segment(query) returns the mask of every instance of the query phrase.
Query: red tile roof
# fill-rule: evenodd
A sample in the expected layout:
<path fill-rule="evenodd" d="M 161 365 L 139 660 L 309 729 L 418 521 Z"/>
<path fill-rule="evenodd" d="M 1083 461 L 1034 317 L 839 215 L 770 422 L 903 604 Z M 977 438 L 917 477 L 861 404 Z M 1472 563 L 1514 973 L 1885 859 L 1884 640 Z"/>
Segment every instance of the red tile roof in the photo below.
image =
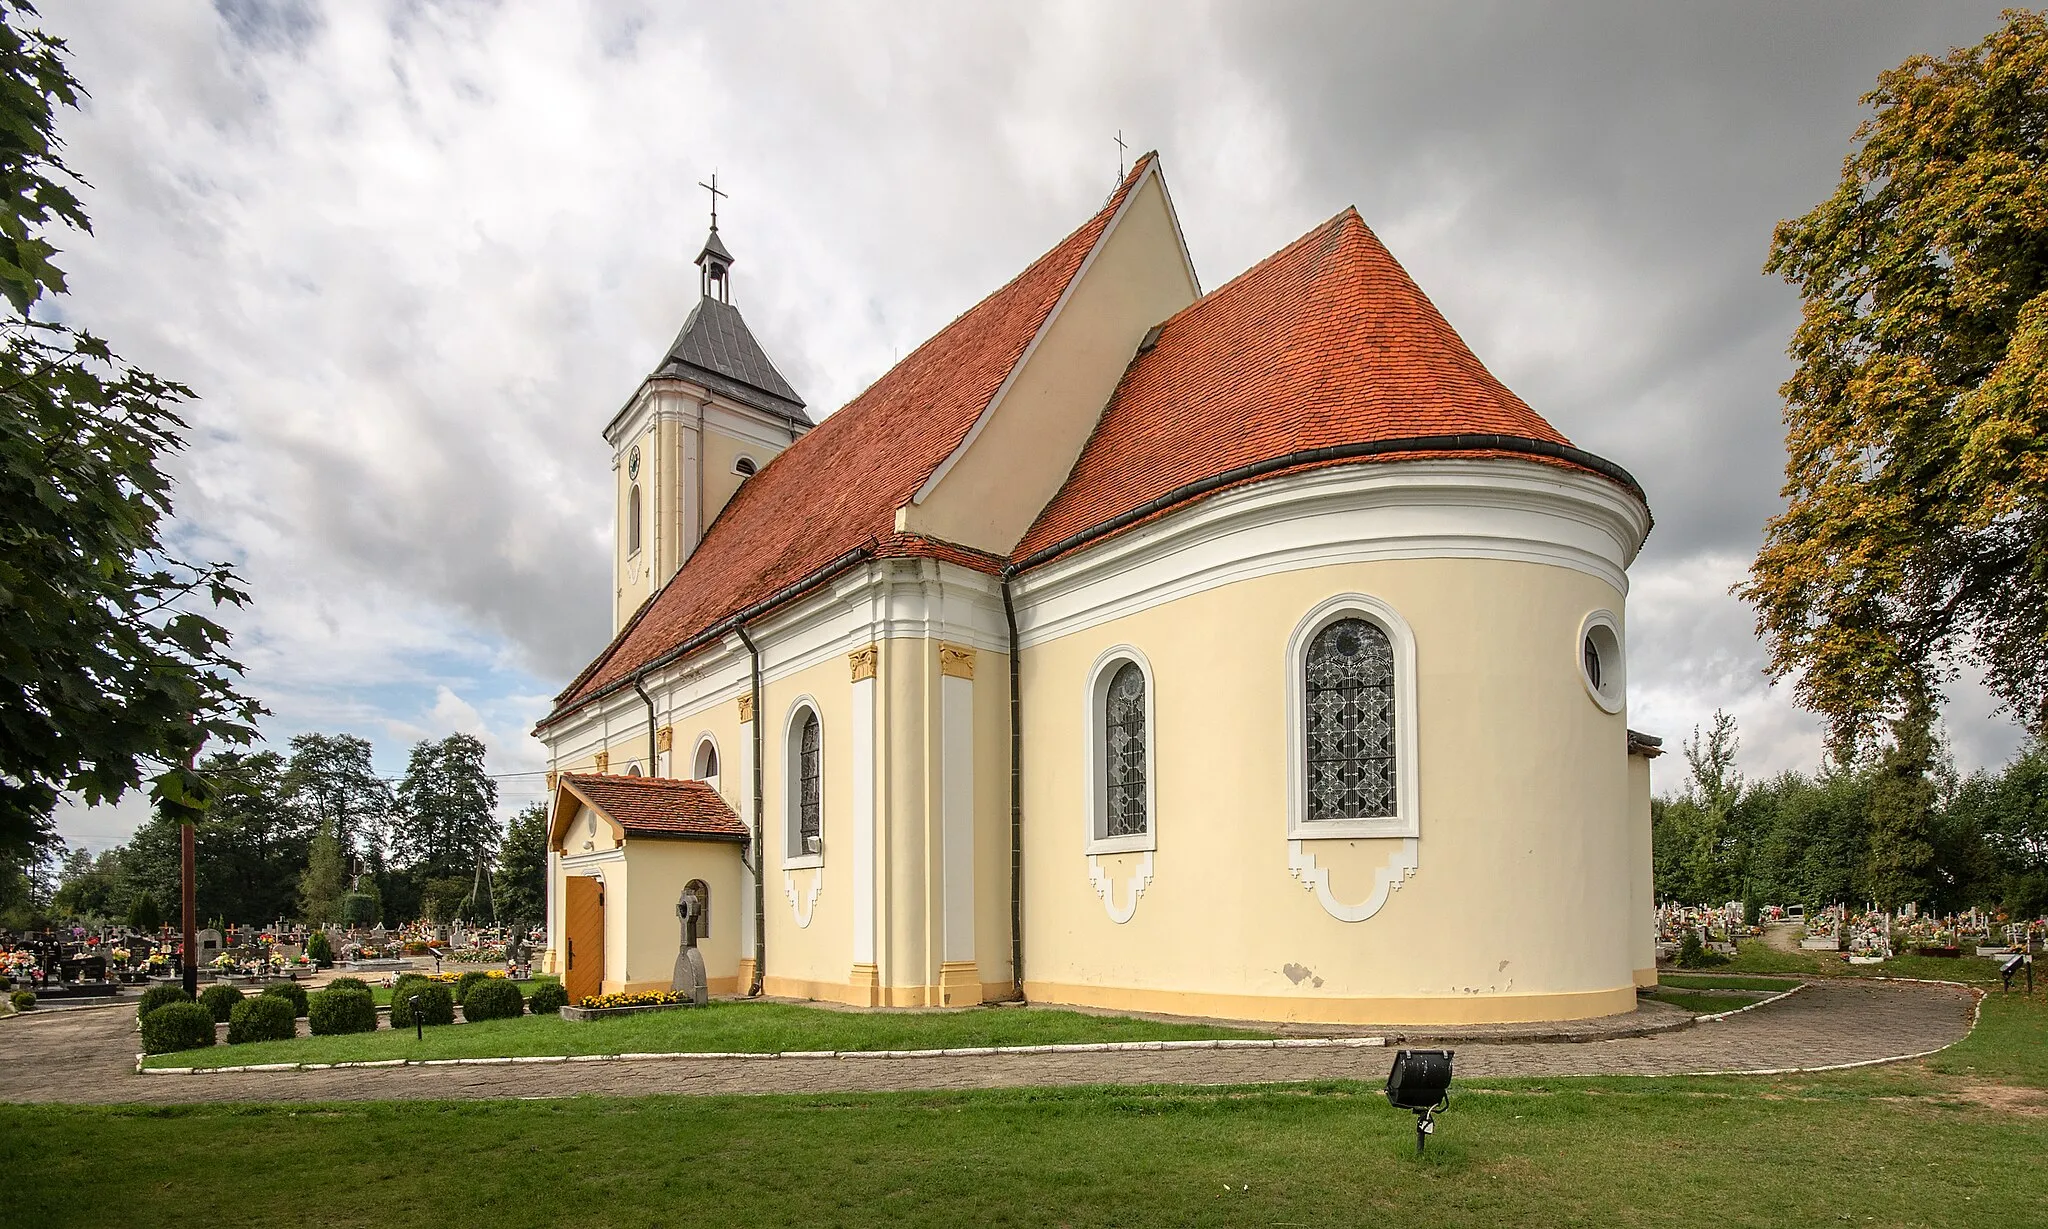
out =
<path fill-rule="evenodd" d="M 703 781 L 590 774 L 564 774 L 561 781 L 577 795 L 621 826 L 628 835 L 726 840 L 745 840 L 750 831 L 713 788 Z"/>
<path fill-rule="evenodd" d="M 1569 441 L 1489 372 L 1352 208 L 1347 210 L 1165 321 L 1153 348 L 1134 359 L 1066 482 L 1019 543 L 1012 558 L 1020 560 L 1197 482 L 1311 449 L 1424 436 L 1479 434 L 1521 437 L 1569 447 Z M 1375 458 L 1518 455 L 1478 448 L 1453 454 L 1404 452 Z"/>
<path fill-rule="evenodd" d="M 678 574 L 634 617 L 600 656 L 558 698 L 552 719 L 729 617 L 804 579 L 853 549 L 876 542 L 882 554 L 938 554 L 938 545 L 895 534 L 895 514 L 965 437 L 1041 327 L 1153 156 L 1143 157 L 1096 215 L 1007 284 L 963 314 L 749 479 L 726 505 Z M 1000 561 L 981 561 L 991 571 Z"/>

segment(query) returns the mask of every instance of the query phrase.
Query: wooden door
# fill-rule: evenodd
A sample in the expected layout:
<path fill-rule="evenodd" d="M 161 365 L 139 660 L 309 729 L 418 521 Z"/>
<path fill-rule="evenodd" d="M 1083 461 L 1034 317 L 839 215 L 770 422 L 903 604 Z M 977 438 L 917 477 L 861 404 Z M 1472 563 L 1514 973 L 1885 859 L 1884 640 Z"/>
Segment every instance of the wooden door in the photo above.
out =
<path fill-rule="evenodd" d="M 583 998 L 600 994 L 604 968 L 604 946 L 603 885 L 601 880 L 587 876 L 566 876 L 565 928 L 567 948 L 564 977 L 564 986 L 570 1005 L 580 1004 Z"/>

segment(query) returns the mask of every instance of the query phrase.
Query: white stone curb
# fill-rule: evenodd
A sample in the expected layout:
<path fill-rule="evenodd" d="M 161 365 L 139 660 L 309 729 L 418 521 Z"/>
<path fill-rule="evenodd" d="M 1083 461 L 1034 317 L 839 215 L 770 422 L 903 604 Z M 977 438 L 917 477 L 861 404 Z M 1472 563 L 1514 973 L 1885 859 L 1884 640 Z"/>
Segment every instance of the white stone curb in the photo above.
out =
<path fill-rule="evenodd" d="M 1383 1036 L 1289 1039 L 1218 1039 L 1167 1041 L 1088 1043 L 916 1050 L 752 1052 L 687 1052 L 462 1058 L 455 1059 L 355 1061 L 335 1063 L 283 1063 L 241 1066 L 150 1068 L 143 1066 L 144 1055 L 137 1054 L 136 1071 L 151 1075 L 202 1075 L 382 1068 L 643 1061 L 921 1059 L 998 1056 L 1022 1054 L 1070 1054 L 1178 1051 L 1184 1050 L 1310 1048 L 1341 1049 L 1381 1048 L 1388 1044 Z"/>
<path fill-rule="evenodd" d="M 1810 983 L 1801 982 L 1791 988 L 1769 996 L 1754 1003 L 1725 1012 L 1701 1015 L 1694 1017 L 1695 1023 L 1708 1023 L 1721 1021 L 1774 1003 L 1806 989 Z"/>

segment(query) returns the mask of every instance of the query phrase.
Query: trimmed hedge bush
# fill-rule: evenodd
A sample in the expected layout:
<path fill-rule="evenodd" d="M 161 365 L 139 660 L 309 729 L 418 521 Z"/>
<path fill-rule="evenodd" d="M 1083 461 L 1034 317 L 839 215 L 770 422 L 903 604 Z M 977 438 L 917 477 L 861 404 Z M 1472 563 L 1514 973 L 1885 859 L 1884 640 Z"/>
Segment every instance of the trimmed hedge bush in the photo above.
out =
<path fill-rule="evenodd" d="M 456 984 L 454 995 L 455 1002 L 466 1005 L 468 1001 L 468 996 L 472 989 L 480 983 L 493 980 L 487 972 L 479 970 L 470 970 L 461 974 Z"/>
<path fill-rule="evenodd" d="M 345 988 L 330 988 L 310 996 L 307 1016 L 312 1035 L 334 1035 L 376 1031 L 377 1017 L 373 997 L 368 991 Z"/>
<path fill-rule="evenodd" d="M 282 997 L 264 994 L 252 997 L 235 1005 L 231 1012 L 227 1040 L 230 1045 L 261 1041 L 288 1040 L 296 1036 L 295 1018 L 290 1001 Z"/>
<path fill-rule="evenodd" d="M 174 1003 L 192 1001 L 186 994 L 181 986 L 172 984 L 158 984 L 151 986 L 144 991 L 138 1004 L 137 1019 L 143 1019 L 159 1007 Z"/>
<path fill-rule="evenodd" d="M 10 1002 L 17 1011 L 26 1011 L 35 1007 L 38 998 L 33 992 L 25 989 L 13 991 L 10 996 Z"/>
<path fill-rule="evenodd" d="M 535 986 L 528 1000 L 528 1008 L 535 1015 L 556 1013 L 569 1002 L 565 989 L 560 982 L 548 981 Z"/>
<path fill-rule="evenodd" d="M 214 1017 L 204 1005 L 188 1001 L 179 1001 L 160 1006 L 141 1019 L 141 1036 L 144 1052 L 152 1054 L 207 1047 L 215 1044 L 216 1034 Z"/>
<path fill-rule="evenodd" d="M 454 998 L 446 984 L 423 981 L 407 984 L 401 979 L 400 985 L 394 989 L 390 1020 L 392 1029 L 412 1029 L 416 1026 L 415 1011 L 410 1000 L 412 996 L 418 996 L 417 1023 L 430 1026 L 452 1024 L 454 1019 Z"/>
<path fill-rule="evenodd" d="M 269 985 L 262 991 L 262 997 L 276 998 L 287 1002 L 291 1005 L 294 1017 L 306 1016 L 308 1001 L 308 994 L 306 990 L 294 982 L 281 982 Z"/>
<path fill-rule="evenodd" d="M 368 983 L 359 978 L 348 976 L 332 978 L 327 984 L 326 989 L 339 989 L 359 991 L 367 994 L 372 992 Z"/>
<path fill-rule="evenodd" d="M 247 996 L 239 988 L 225 984 L 213 984 L 201 992 L 199 1002 L 209 1010 L 216 1022 L 225 1022 L 229 1020 L 233 1007 Z"/>
<path fill-rule="evenodd" d="M 463 1002 L 465 1021 L 473 1021 L 517 1017 L 524 1013 L 524 1002 L 517 985 L 507 979 L 487 979 L 472 986 Z"/>

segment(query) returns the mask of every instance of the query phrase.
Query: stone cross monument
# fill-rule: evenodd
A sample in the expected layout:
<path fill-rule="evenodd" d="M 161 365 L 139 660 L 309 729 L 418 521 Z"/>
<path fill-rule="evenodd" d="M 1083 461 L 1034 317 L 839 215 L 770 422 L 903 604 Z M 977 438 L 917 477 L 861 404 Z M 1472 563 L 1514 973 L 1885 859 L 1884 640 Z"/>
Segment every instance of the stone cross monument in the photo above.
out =
<path fill-rule="evenodd" d="M 686 891 L 680 895 L 676 908 L 681 928 L 680 950 L 672 973 L 672 989 L 689 995 L 693 1003 L 700 1006 L 708 1005 L 708 985 L 703 958 L 697 947 L 699 923 L 702 903 L 694 893 Z"/>

